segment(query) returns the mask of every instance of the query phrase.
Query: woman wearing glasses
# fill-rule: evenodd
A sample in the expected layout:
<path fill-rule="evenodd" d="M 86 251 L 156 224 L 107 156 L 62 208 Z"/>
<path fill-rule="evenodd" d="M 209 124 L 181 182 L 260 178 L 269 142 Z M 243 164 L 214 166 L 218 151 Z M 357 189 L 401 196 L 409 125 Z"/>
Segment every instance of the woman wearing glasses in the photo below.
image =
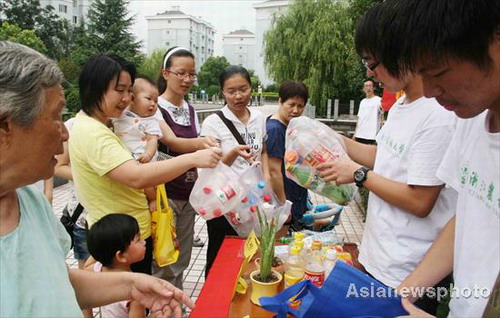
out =
<path fill-rule="evenodd" d="M 162 67 L 158 79 L 158 88 L 160 95 L 158 99 L 159 110 L 166 123 L 175 136 L 195 140 L 199 135 L 200 127 L 194 107 L 185 101 L 185 97 L 197 78 L 194 55 L 187 49 L 180 47 L 172 47 L 164 54 Z M 178 289 L 182 289 L 183 272 L 188 266 L 190 261 L 193 243 L 195 217 L 196 213 L 189 202 L 189 197 L 197 177 L 197 168 L 192 168 L 166 184 L 166 189 L 175 218 L 176 230 L 180 246 L 180 254 L 176 263 L 162 268 L 153 265 L 153 274 L 163 278 L 175 285 Z M 200 138 L 201 148 L 218 146 L 215 141 L 208 137 Z M 158 146 L 160 151 L 174 157 L 181 155 L 162 143 Z"/>
<path fill-rule="evenodd" d="M 222 114 L 232 123 L 246 145 L 240 145 L 233 134 L 218 114 L 213 114 L 207 117 L 202 125 L 201 134 L 215 137 L 219 140 L 223 156 L 222 161 L 233 168 L 236 172 L 241 173 L 254 161 L 261 161 L 265 178 L 269 181 L 268 160 L 265 146 L 266 136 L 266 125 L 265 118 L 260 112 L 248 107 L 251 99 L 251 80 L 248 71 L 240 66 L 229 66 L 219 75 L 220 85 L 226 104 L 221 110 Z M 207 276 L 223 240 L 226 235 L 238 235 L 224 216 L 207 221 L 208 233 L 209 237 L 207 255 L 207 265 L 205 274 Z"/>

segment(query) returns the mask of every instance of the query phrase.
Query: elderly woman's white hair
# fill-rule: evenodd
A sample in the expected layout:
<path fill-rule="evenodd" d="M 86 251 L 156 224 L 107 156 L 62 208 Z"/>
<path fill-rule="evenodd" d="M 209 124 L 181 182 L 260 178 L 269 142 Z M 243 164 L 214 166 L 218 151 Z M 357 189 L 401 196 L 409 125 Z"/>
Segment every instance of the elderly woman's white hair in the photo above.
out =
<path fill-rule="evenodd" d="M 23 45 L 6 41 L 0 41 L 0 121 L 10 119 L 17 124 L 24 127 L 30 126 L 42 110 L 45 100 L 44 89 L 50 87 L 60 84 L 63 80 L 63 75 L 54 61 L 48 58 L 36 51 Z"/>

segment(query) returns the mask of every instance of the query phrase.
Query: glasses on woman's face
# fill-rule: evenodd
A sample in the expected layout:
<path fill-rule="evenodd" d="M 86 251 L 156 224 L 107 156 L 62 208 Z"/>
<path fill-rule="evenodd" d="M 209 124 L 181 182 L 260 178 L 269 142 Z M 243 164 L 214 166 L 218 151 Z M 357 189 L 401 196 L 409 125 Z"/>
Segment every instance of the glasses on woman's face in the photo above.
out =
<path fill-rule="evenodd" d="M 361 60 L 362 63 L 368 71 L 373 72 L 374 72 L 377 67 L 379 66 L 380 62 L 378 61 L 374 63 L 371 64 L 369 63 L 364 59 Z"/>
<path fill-rule="evenodd" d="M 196 80 L 197 78 L 197 74 L 195 73 L 179 72 L 175 72 L 171 70 L 167 70 L 171 73 L 175 75 L 178 79 L 183 80 L 187 78 L 188 77 L 192 80 Z"/>
<path fill-rule="evenodd" d="M 232 89 L 224 90 L 223 92 L 224 94 L 230 97 L 236 97 L 238 93 L 242 96 L 246 95 L 251 92 L 251 87 L 245 87 L 243 88 L 236 89 Z"/>

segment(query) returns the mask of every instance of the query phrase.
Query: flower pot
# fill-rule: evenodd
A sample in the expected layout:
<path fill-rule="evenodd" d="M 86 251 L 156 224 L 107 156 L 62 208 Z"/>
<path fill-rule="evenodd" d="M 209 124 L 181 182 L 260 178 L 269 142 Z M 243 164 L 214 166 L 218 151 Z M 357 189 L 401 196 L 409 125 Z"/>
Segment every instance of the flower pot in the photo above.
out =
<path fill-rule="evenodd" d="M 278 292 L 281 281 L 283 276 L 279 273 L 273 270 L 272 271 L 276 277 L 278 277 L 277 281 L 267 283 L 258 281 L 253 276 L 261 272 L 258 270 L 254 270 L 250 275 L 252 286 L 252 290 L 250 299 L 253 304 L 260 306 L 259 297 L 271 297 L 275 296 Z"/>
<path fill-rule="evenodd" d="M 272 270 L 276 271 L 281 274 L 284 274 L 285 266 L 284 261 L 279 258 L 280 257 L 275 256 L 273 263 Z M 254 261 L 255 265 L 256 268 L 260 268 L 260 258 L 256 258 Z M 274 263 L 279 261 L 280 262 L 281 262 L 280 264 L 275 266 Z"/>

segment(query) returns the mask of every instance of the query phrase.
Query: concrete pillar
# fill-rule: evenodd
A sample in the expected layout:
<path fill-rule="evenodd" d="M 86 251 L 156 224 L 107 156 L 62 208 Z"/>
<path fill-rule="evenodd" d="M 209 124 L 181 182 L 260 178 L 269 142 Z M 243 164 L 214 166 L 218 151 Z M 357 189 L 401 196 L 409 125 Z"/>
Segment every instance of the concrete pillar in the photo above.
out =
<path fill-rule="evenodd" d="M 339 108 L 339 101 L 340 100 L 336 99 L 334 101 L 334 114 L 333 118 L 336 119 L 338 118 Z"/>
<path fill-rule="evenodd" d="M 350 100 L 350 102 L 349 115 L 352 115 L 350 116 L 354 115 L 354 100 Z"/>
<path fill-rule="evenodd" d="M 333 100 L 329 99 L 327 101 L 327 118 L 330 119 L 331 117 L 332 105 L 332 101 Z"/>

